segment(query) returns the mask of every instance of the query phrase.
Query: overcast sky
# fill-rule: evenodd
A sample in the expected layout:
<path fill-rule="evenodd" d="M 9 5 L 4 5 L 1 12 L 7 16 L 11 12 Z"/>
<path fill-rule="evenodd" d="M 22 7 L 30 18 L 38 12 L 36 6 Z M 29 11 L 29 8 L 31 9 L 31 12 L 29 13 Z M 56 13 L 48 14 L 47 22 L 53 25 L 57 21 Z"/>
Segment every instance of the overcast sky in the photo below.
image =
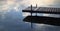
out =
<path fill-rule="evenodd" d="M 16 11 L 18 11 L 18 7 L 21 7 L 26 6 L 24 7 L 28 6 L 32 4 L 34 7 L 37 3 L 38 6 L 55 6 L 53 5 L 58 6 L 60 6 L 60 0 L 0 0 L 0 10 L 2 10 L 6 11 L 10 9 L 16 9 Z"/>

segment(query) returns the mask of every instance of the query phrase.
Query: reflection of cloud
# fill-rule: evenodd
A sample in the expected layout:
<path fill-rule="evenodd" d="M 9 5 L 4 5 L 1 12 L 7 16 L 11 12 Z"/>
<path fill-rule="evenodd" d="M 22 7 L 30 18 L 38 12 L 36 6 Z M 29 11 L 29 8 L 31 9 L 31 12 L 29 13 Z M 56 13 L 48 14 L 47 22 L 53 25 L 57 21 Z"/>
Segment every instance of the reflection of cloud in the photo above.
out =
<path fill-rule="evenodd" d="M 30 15 L 30 13 L 23 13 L 23 15 L 24 17 Z"/>
<path fill-rule="evenodd" d="M 34 28 L 34 31 L 60 31 L 60 30 L 59 26 L 55 26 L 43 24 L 35 24 L 33 28 Z"/>

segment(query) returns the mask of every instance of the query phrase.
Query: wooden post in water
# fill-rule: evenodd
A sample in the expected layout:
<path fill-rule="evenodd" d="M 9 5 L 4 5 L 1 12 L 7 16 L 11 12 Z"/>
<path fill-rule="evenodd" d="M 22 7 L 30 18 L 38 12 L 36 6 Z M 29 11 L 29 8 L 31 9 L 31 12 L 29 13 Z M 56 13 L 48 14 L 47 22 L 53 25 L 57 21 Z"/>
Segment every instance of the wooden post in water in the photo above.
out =
<path fill-rule="evenodd" d="M 32 4 L 31 6 L 31 28 L 33 28 L 33 27 L 32 24 L 33 26 L 32 21 Z"/>
<path fill-rule="evenodd" d="M 36 7 L 37 9 L 37 5 L 36 3 Z"/>
<path fill-rule="evenodd" d="M 36 3 L 36 7 L 37 9 L 37 5 Z M 36 11 L 36 15 L 37 17 L 37 13 Z"/>

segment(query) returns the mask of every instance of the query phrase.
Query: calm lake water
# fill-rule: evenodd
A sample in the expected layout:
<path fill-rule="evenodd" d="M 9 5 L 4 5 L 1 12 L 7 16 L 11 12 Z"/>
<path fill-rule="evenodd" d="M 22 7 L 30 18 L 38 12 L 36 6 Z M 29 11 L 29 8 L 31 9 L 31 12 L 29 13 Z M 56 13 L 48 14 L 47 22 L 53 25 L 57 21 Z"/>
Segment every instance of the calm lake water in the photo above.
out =
<path fill-rule="evenodd" d="M 22 16 L 22 13 L 13 11 L 9 12 L 5 13 L 7 14 L 1 14 L 0 17 L 0 31 L 32 31 L 30 30 L 37 31 L 60 31 L 60 26 L 56 26 L 43 24 L 39 24 L 33 23 L 33 29 L 31 29 L 31 23 L 25 22 L 23 20 L 24 16 Z"/>
<path fill-rule="evenodd" d="M 1 0 L 1 2 L 2 4 L 0 5 L 2 7 L 0 8 L 0 31 L 60 31 L 60 26 L 46 25 L 46 24 L 36 24 L 36 23 L 33 23 L 33 29 L 31 29 L 31 23 L 25 22 L 23 21 L 24 17 L 26 17 L 28 14 L 25 14 L 23 15 L 22 9 L 24 9 L 30 5 L 31 5 L 31 3 L 32 3 L 32 5 L 35 5 L 36 3 L 32 3 L 34 1 L 36 2 L 35 0 L 30 0 L 28 1 L 29 0 L 25 1 L 25 0 L 16 0 L 16 1 L 13 0 L 13 1 L 11 0 L 11 3 L 10 3 L 10 0 L 8 0 L 8 2 L 4 0 L 3 1 Z M 49 0 L 49 1 L 47 0 L 46 1 L 45 0 L 39 0 L 37 1 L 38 6 L 42 6 L 42 7 L 44 6 L 44 7 L 57 7 L 60 8 L 60 0 Z M 48 14 L 41 14 L 41 15 L 44 15 L 45 16 L 46 15 L 46 16 L 52 16 L 52 15 L 49 14 L 49 15 Z M 57 17 L 60 17 L 60 15 L 56 15 Z M 7 2 L 9 5 L 6 5 L 6 2 Z M 11 4 L 11 3 L 14 3 L 14 4 Z M 15 5 L 15 3 L 18 5 Z M 5 7 L 8 7 L 8 8 L 5 8 Z M 40 16 L 40 14 L 37 15 Z M 44 3 L 44 1 L 46 2 Z M 51 2 L 48 2 L 51 1 Z M 54 15 L 53 16 L 55 17 Z M 19 2 L 21 2 L 19 3 Z M 29 2 L 27 3 L 27 2 Z M 18 6 L 16 7 L 16 6 Z M 40 2 L 39 2 L 40 1 Z M 18 3 L 18 4 L 17 3 Z M 41 4 L 40 3 L 41 3 Z M 39 4 L 40 4 L 40 5 Z"/>

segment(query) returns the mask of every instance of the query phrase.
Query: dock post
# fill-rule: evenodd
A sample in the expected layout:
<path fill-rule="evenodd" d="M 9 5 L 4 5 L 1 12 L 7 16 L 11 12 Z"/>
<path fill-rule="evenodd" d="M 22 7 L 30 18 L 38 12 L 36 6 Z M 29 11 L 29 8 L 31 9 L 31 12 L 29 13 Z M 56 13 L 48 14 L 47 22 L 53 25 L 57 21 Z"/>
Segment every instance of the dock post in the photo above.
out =
<path fill-rule="evenodd" d="M 33 26 L 32 21 L 32 4 L 31 6 L 31 28 L 33 28 L 33 27 L 32 24 Z"/>
<path fill-rule="evenodd" d="M 36 3 L 36 7 L 37 9 L 37 5 Z"/>
<path fill-rule="evenodd" d="M 36 7 L 37 9 L 37 5 L 36 3 Z M 36 11 L 36 15 L 37 17 L 37 13 Z"/>

